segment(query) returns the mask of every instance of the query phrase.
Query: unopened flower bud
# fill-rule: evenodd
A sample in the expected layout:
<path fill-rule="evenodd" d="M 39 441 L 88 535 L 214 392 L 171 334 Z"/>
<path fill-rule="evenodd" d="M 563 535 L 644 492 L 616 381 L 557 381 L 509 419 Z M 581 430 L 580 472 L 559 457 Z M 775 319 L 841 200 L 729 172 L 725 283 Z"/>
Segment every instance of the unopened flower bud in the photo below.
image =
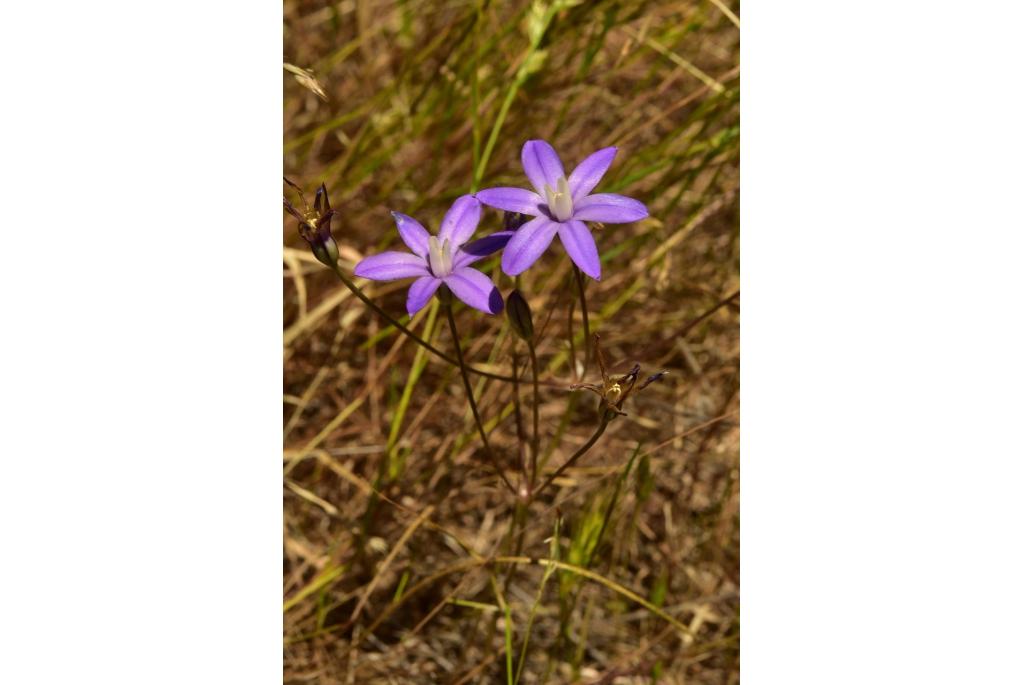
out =
<path fill-rule="evenodd" d="M 513 331 L 522 339 L 527 342 L 533 341 L 534 332 L 532 316 L 528 303 L 522 296 L 518 290 L 513 290 L 506 299 L 506 311 L 509 322 Z"/>
<path fill-rule="evenodd" d="M 329 234 L 325 240 L 316 240 L 310 241 L 311 250 L 318 261 L 332 268 L 336 266 L 339 255 L 337 245 L 333 238 Z"/>
<path fill-rule="evenodd" d="M 512 231 L 516 230 L 532 218 L 527 215 L 515 212 L 505 211 L 503 219 L 503 230 L 508 231 Z"/>

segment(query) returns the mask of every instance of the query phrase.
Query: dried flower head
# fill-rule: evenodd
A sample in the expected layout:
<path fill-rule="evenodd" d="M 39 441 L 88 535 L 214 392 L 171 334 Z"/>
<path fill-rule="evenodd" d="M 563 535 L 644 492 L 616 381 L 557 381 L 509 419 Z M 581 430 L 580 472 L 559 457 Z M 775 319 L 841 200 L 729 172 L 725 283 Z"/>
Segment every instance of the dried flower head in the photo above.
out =
<path fill-rule="evenodd" d="M 634 393 L 642 390 L 652 383 L 667 375 L 667 371 L 662 371 L 650 376 L 637 387 L 637 383 L 640 373 L 640 364 L 635 364 L 629 372 L 620 376 L 612 376 L 608 374 L 607 363 L 600 345 L 600 336 L 595 333 L 593 337 L 596 360 L 601 374 L 602 380 L 601 384 L 581 383 L 570 386 L 571 390 L 583 389 L 591 391 L 600 397 L 605 408 L 617 415 L 625 415 L 621 408 L 626 399 Z"/>
<path fill-rule="evenodd" d="M 297 191 L 304 206 L 304 211 L 300 212 L 284 197 L 284 208 L 299 221 L 299 231 L 301 236 L 309 245 L 315 257 L 322 263 L 332 268 L 336 266 L 338 258 L 338 249 L 331 233 L 331 222 L 335 211 L 331 209 L 325 185 L 323 184 L 317 189 L 313 206 L 309 206 L 300 187 L 285 177 L 285 182 Z"/>

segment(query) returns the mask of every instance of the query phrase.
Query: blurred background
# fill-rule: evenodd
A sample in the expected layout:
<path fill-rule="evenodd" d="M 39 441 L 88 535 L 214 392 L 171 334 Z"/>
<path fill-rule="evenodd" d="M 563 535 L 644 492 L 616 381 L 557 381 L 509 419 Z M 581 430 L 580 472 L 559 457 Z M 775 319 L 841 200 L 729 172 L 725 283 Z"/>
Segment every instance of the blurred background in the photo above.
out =
<path fill-rule="evenodd" d="M 666 369 L 668 376 L 629 401 L 595 447 L 528 510 L 521 545 L 522 556 L 561 560 L 590 575 L 555 570 L 538 563 L 486 564 L 478 560 L 511 552 L 507 539 L 516 504 L 484 461 L 458 372 L 391 329 L 310 255 L 290 217 L 284 217 L 284 566 L 285 681 L 334 683 L 509 683 L 507 645 L 511 643 L 511 680 L 526 683 L 733 683 L 739 680 L 739 21 L 735 2 L 466 2 L 345 0 L 284 3 L 284 174 L 311 194 L 322 181 L 337 212 L 334 231 L 346 272 L 363 256 L 385 249 L 401 248 L 389 209 L 411 214 L 433 232 L 455 196 L 493 185 L 525 186 L 519 151 L 528 138 L 545 138 L 559 151 L 567 171 L 598 148 L 616 145 L 620 151 L 597 191 L 622 193 L 647 203 L 651 218 L 633 224 L 594 226 L 604 278 L 586 283 L 590 322 L 617 374 L 639 362 L 645 375 Z M 543 462 L 551 472 L 592 435 L 598 416 L 595 396 L 568 392 L 574 381 L 600 381 L 595 367 L 581 379 L 583 335 L 571 264 L 557 241 L 520 282 L 534 313 L 542 381 L 540 415 Z M 469 363 L 506 374 L 523 348 L 515 345 L 504 317 L 487 317 L 459 306 L 455 312 Z M 519 453 L 511 384 L 474 378 L 474 389 L 496 453 L 511 466 Z M 367 294 L 404 322 L 407 283 L 360 282 Z M 419 313 L 410 326 L 450 354 L 451 337 L 435 306 Z M 493 258 L 481 263 L 506 296 L 513 286 Z M 501 213 L 485 208 L 478 236 L 501 229 Z M 532 395 L 521 387 L 522 408 L 528 415 Z"/>

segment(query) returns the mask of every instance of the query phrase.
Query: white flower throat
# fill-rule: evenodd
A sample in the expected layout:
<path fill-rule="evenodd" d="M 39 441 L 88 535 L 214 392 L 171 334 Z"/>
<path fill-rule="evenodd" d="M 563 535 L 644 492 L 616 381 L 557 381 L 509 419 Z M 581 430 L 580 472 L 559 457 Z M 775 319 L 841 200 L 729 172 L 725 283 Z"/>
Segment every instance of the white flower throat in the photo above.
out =
<path fill-rule="evenodd" d="M 573 205 L 572 196 L 566 179 L 563 175 L 557 179 L 555 190 L 548 184 L 543 185 L 549 211 L 558 221 L 563 222 L 571 218 L 573 214 Z"/>
<path fill-rule="evenodd" d="M 441 243 L 436 236 L 430 236 L 428 241 L 429 253 L 429 264 L 434 276 L 438 278 L 442 278 L 448 276 L 452 271 L 452 259 L 450 242 L 447 238 Z"/>

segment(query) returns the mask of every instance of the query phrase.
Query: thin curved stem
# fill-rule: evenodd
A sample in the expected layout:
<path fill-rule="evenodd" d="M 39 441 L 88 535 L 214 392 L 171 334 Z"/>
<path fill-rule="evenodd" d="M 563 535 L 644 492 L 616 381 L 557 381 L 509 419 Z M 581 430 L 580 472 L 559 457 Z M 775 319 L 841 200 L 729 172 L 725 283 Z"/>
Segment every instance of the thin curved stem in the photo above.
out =
<path fill-rule="evenodd" d="M 557 478 L 569 468 L 591 448 L 602 435 L 611 419 L 607 410 L 603 414 L 599 425 L 595 432 L 584 445 L 579 448 L 568 460 L 546 479 L 542 485 L 537 490 L 531 494 L 531 501 L 544 490 Z"/>
<path fill-rule="evenodd" d="M 353 294 L 385 320 L 415 342 L 436 356 L 453 365 L 459 365 L 458 361 L 431 345 L 395 319 L 378 305 L 368 298 L 362 291 L 344 272 L 337 264 L 333 270 L 340 279 Z M 511 377 L 484 371 L 468 365 L 465 370 L 478 375 L 496 380 L 508 382 L 514 381 Z"/>
<path fill-rule="evenodd" d="M 485 452 L 491 465 L 511 492 L 516 493 L 515 489 L 500 467 L 491 449 L 476 403 L 462 352 L 456 325 L 450 301 L 443 302 L 443 304 L 452 336 L 457 358 L 457 364 L 460 370 L 469 403 Z"/>

